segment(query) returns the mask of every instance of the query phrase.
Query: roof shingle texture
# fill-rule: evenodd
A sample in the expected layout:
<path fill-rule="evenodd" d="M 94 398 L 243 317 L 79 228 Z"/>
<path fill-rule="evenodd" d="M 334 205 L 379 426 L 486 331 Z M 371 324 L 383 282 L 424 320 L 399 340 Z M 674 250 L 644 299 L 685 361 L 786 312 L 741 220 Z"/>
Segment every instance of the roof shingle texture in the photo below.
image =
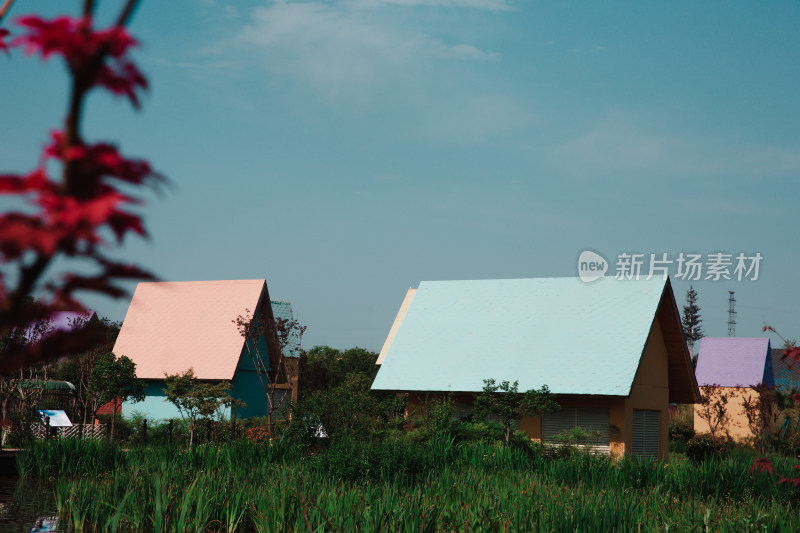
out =
<path fill-rule="evenodd" d="M 770 386 L 774 386 L 774 379 L 769 338 L 707 337 L 703 337 L 700 342 L 697 365 L 695 373 L 699 387 L 714 384 L 729 387 L 746 387 L 763 383 Z"/>
<path fill-rule="evenodd" d="M 520 391 L 548 385 L 552 393 L 565 394 L 628 395 L 665 286 L 663 279 L 621 281 L 608 277 L 588 285 L 575 278 L 524 279 L 421 282 L 373 384 L 373 390 L 481 392 L 486 378 L 519 382 Z"/>
<path fill-rule="evenodd" d="M 252 280 L 177 282 L 155 282 L 139 283 L 133 297 L 114 348 L 115 355 L 126 355 L 136 363 L 137 377 L 144 379 L 163 379 L 165 373 L 174 374 L 193 368 L 197 379 L 217 380 L 233 378 L 243 346 L 244 340 L 233 322 L 238 316 L 255 311 L 265 285 L 265 279 Z"/>
<path fill-rule="evenodd" d="M 292 307 L 290 302 L 277 300 L 271 300 L 271 304 L 273 315 L 276 320 L 281 319 L 286 320 L 290 322 L 294 320 Z M 283 351 L 285 357 L 300 357 L 300 353 L 301 339 L 296 330 L 293 328 L 289 335 L 287 344 Z"/>
<path fill-rule="evenodd" d="M 789 390 L 800 386 L 800 365 L 791 363 L 788 359 L 784 359 L 783 348 L 772 348 L 772 361 L 775 380 L 777 386 L 782 386 Z"/>

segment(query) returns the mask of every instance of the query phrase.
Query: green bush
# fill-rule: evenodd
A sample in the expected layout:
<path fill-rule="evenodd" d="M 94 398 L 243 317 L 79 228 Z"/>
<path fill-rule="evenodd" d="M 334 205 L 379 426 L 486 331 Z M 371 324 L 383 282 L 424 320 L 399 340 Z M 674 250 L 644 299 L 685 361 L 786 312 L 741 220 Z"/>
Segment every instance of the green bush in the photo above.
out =
<path fill-rule="evenodd" d="M 32 411 L 21 413 L 14 412 L 7 415 L 11 423 L 11 428 L 6 438 L 5 446 L 13 448 L 22 448 L 34 440 L 32 428 L 32 424 L 41 424 L 42 420 L 36 411 Z"/>
<path fill-rule="evenodd" d="M 670 440 L 681 441 L 685 444 L 689 440 L 695 436 L 695 432 L 692 424 L 680 419 L 674 419 L 669 422 L 669 436 Z"/>
<path fill-rule="evenodd" d="M 701 461 L 711 457 L 725 457 L 727 449 L 727 440 L 721 437 L 715 437 L 708 433 L 701 433 L 688 440 L 686 444 L 686 454 L 689 459 L 696 461 Z"/>
<path fill-rule="evenodd" d="M 684 420 L 678 419 L 674 419 L 669 422 L 669 449 L 670 453 L 677 453 L 686 454 L 687 442 L 695 436 L 693 425 Z"/>
<path fill-rule="evenodd" d="M 426 473 L 434 464 L 434 456 L 437 450 L 432 446 L 427 449 L 420 446 L 401 443 L 372 443 L 345 438 L 340 438 L 331 442 L 330 446 L 320 458 L 318 465 L 321 473 L 332 478 L 349 481 L 372 480 L 370 481 L 389 480 L 397 478 L 414 479 Z"/>
<path fill-rule="evenodd" d="M 504 434 L 502 426 L 496 423 L 480 420 L 476 421 L 467 421 L 459 424 L 456 435 L 460 441 L 466 442 L 493 441 L 503 440 Z"/>
<path fill-rule="evenodd" d="M 793 433 L 787 440 L 786 438 L 783 445 L 786 454 L 799 458 L 800 458 L 800 433 Z"/>

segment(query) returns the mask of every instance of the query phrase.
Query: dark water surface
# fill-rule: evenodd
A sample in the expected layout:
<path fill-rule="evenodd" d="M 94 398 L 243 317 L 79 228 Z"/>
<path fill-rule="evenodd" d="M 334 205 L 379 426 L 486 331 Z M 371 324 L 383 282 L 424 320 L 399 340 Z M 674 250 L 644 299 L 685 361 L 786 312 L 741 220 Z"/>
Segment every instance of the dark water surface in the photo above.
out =
<path fill-rule="evenodd" d="M 16 476 L 2 475 L 0 479 L 0 532 L 53 531 L 47 528 L 47 522 L 54 521 L 56 510 L 53 493 L 53 481 L 26 478 L 22 479 Z"/>

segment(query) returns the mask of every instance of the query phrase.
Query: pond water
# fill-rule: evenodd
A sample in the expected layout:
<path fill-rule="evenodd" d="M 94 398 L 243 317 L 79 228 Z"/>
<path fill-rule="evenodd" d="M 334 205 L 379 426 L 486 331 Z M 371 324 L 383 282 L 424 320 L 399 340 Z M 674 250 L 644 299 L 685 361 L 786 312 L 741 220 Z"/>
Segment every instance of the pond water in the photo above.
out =
<path fill-rule="evenodd" d="M 55 517 L 56 509 L 53 496 L 53 486 L 52 482 L 33 479 L 22 479 L 16 476 L 0 476 L 0 532 L 55 531 Z"/>

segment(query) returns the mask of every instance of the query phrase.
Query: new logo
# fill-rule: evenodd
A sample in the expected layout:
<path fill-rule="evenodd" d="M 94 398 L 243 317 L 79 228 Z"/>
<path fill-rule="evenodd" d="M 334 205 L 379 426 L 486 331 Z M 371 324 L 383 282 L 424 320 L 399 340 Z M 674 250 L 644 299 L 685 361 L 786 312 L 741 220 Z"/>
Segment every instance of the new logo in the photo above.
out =
<path fill-rule="evenodd" d="M 588 283 L 604 277 L 608 269 L 608 262 L 601 255 L 589 250 L 584 250 L 580 255 L 578 259 L 578 274 L 581 281 Z"/>

